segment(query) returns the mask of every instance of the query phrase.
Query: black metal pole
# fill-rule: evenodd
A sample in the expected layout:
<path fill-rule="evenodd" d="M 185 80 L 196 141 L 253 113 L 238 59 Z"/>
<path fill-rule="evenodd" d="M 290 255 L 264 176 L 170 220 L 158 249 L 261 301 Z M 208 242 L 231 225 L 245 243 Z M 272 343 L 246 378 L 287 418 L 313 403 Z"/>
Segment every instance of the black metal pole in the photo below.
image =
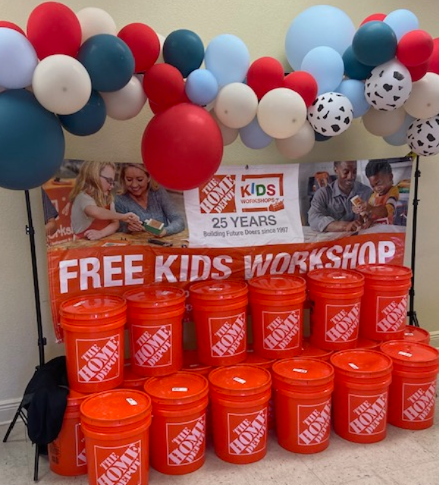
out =
<path fill-rule="evenodd" d="M 411 271 L 412 269 L 411 287 L 409 293 L 409 310 L 408 314 L 409 318 L 409 324 L 419 327 L 419 324 L 414 306 L 415 292 L 415 274 L 416 252 L 417 230 L 417 216 L 419 200 L 418 197 L 418 193 L 419 179 L 421 175 L 419 168 L 419 155 L 417 155 L 415 163 L 414 182 L 413 208 L 412 227 L 411 254 Z"/>

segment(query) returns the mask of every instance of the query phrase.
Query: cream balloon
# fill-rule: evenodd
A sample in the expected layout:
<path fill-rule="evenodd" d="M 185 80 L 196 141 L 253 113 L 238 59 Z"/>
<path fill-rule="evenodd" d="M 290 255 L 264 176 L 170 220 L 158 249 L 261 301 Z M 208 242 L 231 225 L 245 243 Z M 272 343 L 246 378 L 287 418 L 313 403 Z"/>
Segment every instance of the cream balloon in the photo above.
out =
<path fill-rule="evenodd" d="M 435 116 L 439 113 L 439 75 L 432 72 L 427 72 L 424 77 L 412 84 L 412 90 L 410 95 L 404 106 L 405 111 L 411 116 L 418 119 L 426 119 Z"/>
<path fill-rule="evenodd" d="M 77 12 L 76 15 L 80 23 L 82 32 L 82 39 L 81 43 L 83 43 L 89 38 L 95 35 L 104 34 L 117 35 L 117 27 L 114 20 L 109 13 L 102 9 L 94 7 L 86 7 Z"/>
<path fill-rule="evenodd" d="M 398 131 L 404 122 L 406 115 L 404 108 L 400 107 L 392 111 L 383 111 L 372 108 L 362 117 L 363 123 L 367 131 L 374 135 L 383 137 L 392 135 Z"/>
<path fill-rule="evenodd" d="M 282 139 L 276 139 L 275 142 L 280 154 L 290 160 L 297 159 L 310 153 L 314 146 L 315 142 L 315 133 L 312 127 L 308 121 L 305 122 L 298 132 L 294 135 L 290 137 Z"/>
<path fill-rule="evenodd" d="M 288 138 L 297 133 L 305 123 L 307 115 L 307 109 L 303 98 L 296 92 L 286 88 L 277 88 L 270 91 L 262 97 L 259 103 L 257 114 L 259 124 L 263 131 L 274 138 L 281 139 Z"/>
<path fill-rule="evenodd" d="M 33 93 L 41 105 L 48 110 L 61 115 L 67 115 L 75 113 L 84 107 L 90 98 L 92 89 L 91 79 L 85 67 L 77 60 L 69 56 L 60 54 L 45 57 L 37 66 L 34 72 L 32 83 Z"/>
<path fill-rule="evenodd" d="M 237 138 L 239 134 L 239 129 L 233 128 L 231 128 L 225 125 L 219 120 L 214 111 L 215 110 L 211 110 L 210 113 L 215 120 L 219 127 L 221 132 L 223 141 L 223 145 L 226 146 L 232 144 Z"/>
<path fill-rule="evenodd" d="M 241 128 L 249 124 L 256 115 L 258 107 L 258 99 L 254 91 L 246 84 L 237 82 L 228 84 L 221 89 L 215 101 L 214 110 L 219 120 L 225 125 L 231 128 Z"/>
<path fill-rule="evenodd" d="M 105 103 L 107 114 L 110 118 L 118 120 L 127 120 L 136 117 L 142 109 L 147 99 L 141 83 L 137 77 L 133 76 L 129 82 L 121 89 L 113 92 L 102 92 L 100 93 Z"/>

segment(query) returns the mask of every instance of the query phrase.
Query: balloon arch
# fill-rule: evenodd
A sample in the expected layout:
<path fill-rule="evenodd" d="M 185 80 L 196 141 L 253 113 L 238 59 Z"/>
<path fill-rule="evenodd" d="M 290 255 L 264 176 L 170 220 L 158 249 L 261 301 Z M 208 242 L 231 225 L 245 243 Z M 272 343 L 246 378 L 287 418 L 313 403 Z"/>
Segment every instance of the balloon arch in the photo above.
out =
<path fill-rule="evenodd" d="M 61 3 L 47 2 L 39 5 L 30 13 L 25 31 L 9 21 L 0 21 L 0 133 L 0 187 L 21 190 L 39 186 L 53 176 L 63 160 L 65 147 L 64 130 L 78 136 L 87 136 L 100 131 L 107 117 L 119 120 L 131 119 L 138 115 L 147 102 L 155 115 L 146 126 L 141 143 L 143 161 L 153 177 L 165 187 L 183 190 L 199 187 L 214 174 L 220 165 L 224 146 L 232 143 L 239 137 L 249 149 L 261 149 L 273 142 L 283 157 L 292 160 L 308 155 L 316 142 L 323 142 L 346 131 L 354 118 L 362 118 L 366 130 L 394 146 L 407 144 L 417 155 L 428 156 L 439 153 L 439 41 L 420 28 L 416 14 L 406 9 L 369 15 L 357 29 L 347 14 L 335 7 L 324 5 L 309 7 L 292 20 L 285 37 L 285 53 L 293 72 L 287 74 L 279 61 L 271 57 L 263 57 L 250 62 L 250 53 L 242 40 L 235 35 L 223 34 L 212 39 L 206 47 L 196 33 L 184 29 L 176 30 L 164 38 L 144 23 L 131 23 L 118 31 L 112 17 L 102 9 L 90 7 L 75 12 Z"/>

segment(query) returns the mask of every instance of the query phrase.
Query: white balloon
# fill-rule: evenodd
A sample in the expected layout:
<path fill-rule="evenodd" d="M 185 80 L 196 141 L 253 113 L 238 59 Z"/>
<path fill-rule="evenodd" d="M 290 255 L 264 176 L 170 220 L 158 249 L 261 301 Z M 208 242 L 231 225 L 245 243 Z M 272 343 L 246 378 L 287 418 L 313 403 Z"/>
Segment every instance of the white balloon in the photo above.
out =
<path fill-rule="evenodd" d="M 365 83 L 365 97 L 367 102 L 375 109 L 387 111 L 391 111 L 403 106 L 409 97 L 412 90 L 412 82 L 410 73 L 406 67 L 396 59 L 393 59 L 374 68 Z"/>
<path fill-rule="evenodd" d="M 381 111 L 371 108 L 362 118 L 364 126 L 371 134 L 383 137 L 389 136 L 395 133 L 400 129 L 404 122 L 406 115 L 404 108 L 402 107 L 392 111 Z"/>
<path fill-rule="evenodd" d="M 95 35 L 104 34 L 117 35 L 117 27 L 114 20 L 109 13 L 99 8 L 93 7 L 86 7 L 77 12 L 76 15 L 80 23 L 82 32 L 82 44 L 89 38 Z"/>
<path fill-rule="evenodd" d="M 221 89 L 215 101 L 214 110 L 219 120 L 225 125 L 231 128 L 241 128 L 249 124 L 256 115 L 258 107 L 258 100 L 256 95 L 252 89 L 247 85 L 242 83 L 237 82 L 228 84 Z"/>
<path fill-rule="evenodd" d="M 275 139 L 276 145 L 280 153 L 285 157 L 292 160 L 297 159 L 310 153 L 314 146 L 315 142 L 315 134 L 313 129 L 309 122 L 305 120 L 305 122 L 299 131 L 291 137 L 283 139 Z"/>
<path fill-rule="evenodd" d="M 91 95 L 92 87 L 90 76 L 84 66 L 78 61 L 70 56 L 59 54 L 46 57 L 39 63 L 34 72 L 32 83 L 33 92 L 40 104 L 48 110 L 57 114 L 66 115 L 72 114 L 83 108 L 87 103 Z"/>
<path fill-rule="evenodd" d="M 413 83 L 413 88 L 410 96 L 404 106 L 404 108 L 408 114 L 417 119 L 425 119 L 433 117 L 439 113 L 439 75 L 432 72 L 428 72 L 420 80 Z"/>
<path fill-rule="evenodd" d="M 351 124 L 353 117 L 353 108 L 352 104 L 348 98 L 340 93 L 332 92 L 328 92 L 319 96 L 308 109 L 308 120 L 313 128 L 316 132 L 325 136 L 335 136 L 339 135 L 348 129 Z"/>
<path fill-rule="evenodd" d="M 127 120 L 135 117 L 142 109 L 147 99 L 141 83 L 137 77 L 133 76 L 129 82 L 120 90 L 112 92 L 100 92 L 101 95 L 104 100 L 108 116 L 113 119 L 120 120 Z"/>
<path fill-rule="evenodd" d="M 286 88 L 275 88 L 264 95 L 260 101 L 257 111 L 258 122 L 263 131 L 274 138 L 280 139 L 289 138 L 298 132 L 306 121 L 307 110 L 303 98 L 296 92 Z"/>
<path fill-rule="evenodd" d="M 426 119 L 417 119 L 409 126 L 407 133 L 407 142 L 411 150 L 418 155 L 423 156 L 431 156 L 439 153 L 439 115 Z"/>

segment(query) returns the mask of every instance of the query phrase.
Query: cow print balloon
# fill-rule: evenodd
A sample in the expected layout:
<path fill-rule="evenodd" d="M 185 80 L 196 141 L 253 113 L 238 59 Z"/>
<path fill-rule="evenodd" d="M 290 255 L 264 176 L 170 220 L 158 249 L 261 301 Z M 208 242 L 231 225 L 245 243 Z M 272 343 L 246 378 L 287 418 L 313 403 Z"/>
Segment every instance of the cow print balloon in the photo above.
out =
<path fill-rule="evenodd" d="M 407 133 L 407 143 L 413 152 L 421 156 L 431 156 L 439 153 L 439 115 L 426 119 L 416 119 L 409 127 Z"/>
<path fill-rule="evenodd" d="M 348 129 L 353 119 L 353 108 L 349 99 L 340 93 L 328 92 L 317 97 L 313 104 L 308 109 L 308 121 L 316 132 L 322 135 L 329 137 L 339 135 Z"/>
<path fill-rule="evenodd" d="M 407 68 L 401 63 L 395 59 L 389 61 L 374 68 L 365 83 L 365 99 L 372 107 L 378 110 L 391 111 L 401 107 L 408 99 L 412 89 L 412 83 L 411 76 Z"/>

